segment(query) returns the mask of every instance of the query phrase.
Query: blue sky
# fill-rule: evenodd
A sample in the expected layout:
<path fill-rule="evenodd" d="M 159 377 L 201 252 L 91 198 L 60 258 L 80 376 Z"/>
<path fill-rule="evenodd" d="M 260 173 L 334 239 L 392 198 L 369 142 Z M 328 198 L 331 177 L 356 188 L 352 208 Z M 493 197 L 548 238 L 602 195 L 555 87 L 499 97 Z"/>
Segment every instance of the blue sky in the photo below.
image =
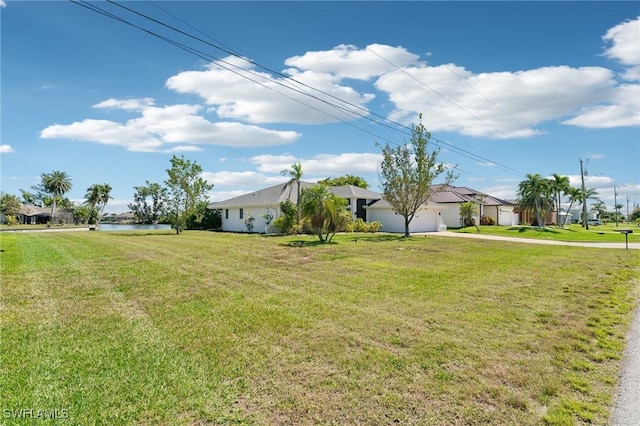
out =
<path fill-rule="evenodd" d="M 183 35 L 114 4 L 90 3 L 193 50 L 189 52 L 140 30 L 70 2 L 0 1 L 1 31 L 1 191 L 18 195 L 38 182 L 40 173 L 63 169 L 74 183 L 68 198 L 80 202 L 90 184 L 107 182 L 114 188 L 108 212 L 126 211 L 136 185 L 165 180 L 171 154 L 183 155 L 203 166 L 205 178 L 215 185 L 210 199 L 220 200 L 284 181 L 279 172 L 300 160 L 307 181 L 347 174 L 362 176 L 378 191 L 379 143 L 403 144 L 409 140 L 409 128 L 423 113 L 423 122 L 441 146 L 439 160 L 460 170 L 456 185 L 472 187 L 498 197 L 515 199 L 518 182 L 528 173 L 567 175 L 578 186 L 581 158 L 588 172 L 587 186 L 597 189 L 602 200 L 612 207 L 616 186 L 619 202 L 640 203 L 640 2 L 127 2 L 119 4 L 182 31 Z"/>

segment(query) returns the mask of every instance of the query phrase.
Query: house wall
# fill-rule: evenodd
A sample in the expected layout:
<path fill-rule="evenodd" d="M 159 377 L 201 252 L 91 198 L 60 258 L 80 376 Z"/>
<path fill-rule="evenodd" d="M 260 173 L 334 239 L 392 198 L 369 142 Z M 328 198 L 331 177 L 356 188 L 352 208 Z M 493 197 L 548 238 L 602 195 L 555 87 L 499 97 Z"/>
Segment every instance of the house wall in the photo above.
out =
<path fill-rule="evenodd" d="M 452 203 L 447 205 L 446 203 L 447 209 L 442 212 L 442 221 L 446 224 L 448 228 L 458 228 L 462 227 L 462 220 L 460 214 L 460 204 L 456 203 Z"/>
<path fill-rule="evenodd" d="M 518 218 L 516 214 L 514 214 L 514 208 L 509 206 L 483 206 L 483 214 L 484 216 L 493 218 L 496 222 L 497 225 L 504 226 L 512 226 L 518 224 Z"/>
<path fill-rule="evenodd" d="M 383 226 L 381 231 L 385 232 L 400 233 L 404 233 L 404 219 L 401 215 L 397 214 L 391 209 L 386 209 L 381 208 L 377 209 L 369 209 L 367 216 L 368 221 L 377 221 L 381 222 Z M 431 209 L 419 209 L 410 224 L 409 228 L 411 233 L 426 232 L 434 232 L 439 231 L 442 223 L 441 218 L 438 211 Z"/>
<path fill-rule="evenodd" d="M 248 232 L 245 220 L 249 215 L 252 215 L 254 219 L 253 226 L 253 232 L 265 233 L 265 231 L 269 232 L 273 232 L 272 226 L 270 226 L 271 229 L 267 230 L 265 220 L 262 216 L 267 212 L 267 206 L 261 206 L 257 207 L 245 207 L 243 210 L 243 218 L 240 220 L 240 208 L 228 208 L 229 214 L 228 220 L 225 216 L 225 209 L 222 209 L 221 213 L 222 223 L 222 230 L 234 232 Z M 271 223 L 272 225 L 274 219 L 280 214 L 279 209 L 270 206 L 269 210 L 273 218 Z"/>

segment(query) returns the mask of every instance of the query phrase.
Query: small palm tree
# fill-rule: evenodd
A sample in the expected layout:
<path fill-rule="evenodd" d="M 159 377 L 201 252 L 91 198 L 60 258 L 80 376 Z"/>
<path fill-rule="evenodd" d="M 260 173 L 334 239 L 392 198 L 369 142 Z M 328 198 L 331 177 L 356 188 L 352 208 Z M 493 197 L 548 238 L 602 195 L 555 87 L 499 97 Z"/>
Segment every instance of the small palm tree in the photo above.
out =
<path fill-rule="evenodd" d="M 319 184 L 304 190 L 301 195 L 302 200 L 301 205 L 302 216 L 308 219 L 311 227 L 315 232 L 321 242 L 330 242 L 334 235 L 343 227 L 346 222 L 346 215 L 343 214 L 346 200 L 337 196 L 325 185 Z"/>
<path fill-rule="evenodd" d="M 580 188 L 570 187 L 569 187 L 566 193 L 569 197 L 569 202 L 570 202 L 568 210 L 569 211 L 571 210 L 572 206 L 575 202 L 581 202 L 582 198 L 582 192 Z M 566 225 L 567 216 L 565 216 L 562 226 Z"/>
<path fill-rule="evenodd" d="M 100 223 L 105 208 L 108 202 L 112 198 L 110 194 L 112 187 L 108 184 L 95 184 L 90 186 L 87 190 L 85 197 L 85 203 L 89 206 L 91 211 L 90 216 L 95 211 L 97 211 L 97 223 Z"/>
<path fill-rule="evenodd" d="M 302 167 L 301 163 L 297 162 L 297 163 L 292 164 L 291 168 L 283 170 L 280 173 L 281 175 L 291 177 L 285 188 L 285 190 L 288 185 L 290 192 L 289 198 L 291 194 L 292 185 L 296 182 L 297 188 L 297 200 L 296 205 L 297 209 L 296 218 L 296 224 L 299 228 L 300 222 L 301 194 L 300 182 L 303 174 Z"/>
<path fill-rule="evenodd" d="M 557 174 L 553 174 L 551 179 L 549 179 L 549 185 L 553 196 L 554 206 L 556 211 L 557 219 L 557 225 L 563 226 L 560 222 L 560 214 L 562 199 L 562 195 L 567 193 L 570 186 L 570 182 L 568 177 Z"/>
<path fill-rule="evenodd" d="M 533 209 L 538 226 L 544 227 L 544 217 L 547 210 L 553 205 L 551 197 L 551 193 L 549 181 L 545 179 L 539 174 L 526 174 L 527 179 L 519 183 L 518 196 L 518 203 L 521 207 Z"/>
<path fill-rule="evenodd" d="M 45 173 L 41 174 L 42 186 L 46 192 L 48 192 L 52 197 L 51 223 L 55 222 L 54 221 L 56 204 L 56 200 L 71 190 L 72 186 L 71 180 L 65 172 L 59 171 L 53 171 L 50 173 Z"/>

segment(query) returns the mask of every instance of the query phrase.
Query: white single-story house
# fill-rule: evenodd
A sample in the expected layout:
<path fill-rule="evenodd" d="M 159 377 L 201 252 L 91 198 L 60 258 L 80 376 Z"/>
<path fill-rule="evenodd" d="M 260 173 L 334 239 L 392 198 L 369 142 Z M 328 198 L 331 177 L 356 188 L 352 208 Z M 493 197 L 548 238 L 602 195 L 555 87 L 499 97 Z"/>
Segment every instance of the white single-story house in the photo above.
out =
<path fill-rule="evenodd" d="M 477 225 L 481 216 L 490 217 L 494 219 L 497 225 L 506 226 L 518 225 L 518 215 L 514 212 L 515 204 L 486 194 L 467 187 L 457 187 L 449 185 L 443 188 L 439 186 L 433 186 L 434 193 L 429 200 L 449 207 L 442 214 L 444 223 L 451 228 L 459 228 L 463 226 L 463 220 L 460 214 L 460 205 L 465 202 L 471 201 L 478 205 L 478 215 L 474 218 Z"/>
<path fill-rule="evenodd" d="M 273 232 L 272 226 L 273 220 L 280 215 L 280 204 L 286 200 L 297 203 L 297 184 L 282 183 L 223 201 L 210 203 L 207 208 L 221 211 L 222 231 L 241 232 L 247 232 L 248 228 L 245 222 L 248 217 L 253 217 L 253 232 Z M 354 219 L 361 218 L 365 221 L 372 221 L 367 216 L 366 205 L 381 198 L 380 194 L 369 190 L 350 185 L 332 187 L 333 193 L 348 200 L 347 209 L 352 211 Z M 313 186 L 315 183 L 300 182 L 301 190 Z"/>
<path fill-rule="evenodd" d="M 518 223 L 518 217 L 514 210 L 514 204 L 466 187 L 442 186 L 435 185 L 432 189 L 433 193 L 428 202 L 417 211 L 410 225 L 410 233 L 445 231 L 447 227 L 458 228 L 462 226 L 462 220 L 460 216 L 460 206 L 463 202 L 472 201 L 479 205 L 479 216 L 493 217 L 499 225 L 511 226 Z M 243 232 L 248 231 L 246 219 L 253 217 L 253 232 L 262 232 L 267 233 L 275 231 L 272 226 L 273 220 L 280 215 L 280 204 L 288 199 L 295 205 L 297 200 L 296 184 L 283 183 L 223 201 L 210 203 L 208 208 L 221 211 L 222 231 Z M 386 232 L 404 232 L 404 218 L 393 211 L 391 206 L 380 193 L 350 185 L 331 187 L 333 193 L 348 200 L 347 209 L 351 211 L 354 219 L 360 218 L 366 222 L 379 221 L 382 225 L 382 230 Z M 307 188 L 315 184 L 307 182 L 300 182 L 301 189 Z M 478 216 L 475 223 L 479 223 Z"/>

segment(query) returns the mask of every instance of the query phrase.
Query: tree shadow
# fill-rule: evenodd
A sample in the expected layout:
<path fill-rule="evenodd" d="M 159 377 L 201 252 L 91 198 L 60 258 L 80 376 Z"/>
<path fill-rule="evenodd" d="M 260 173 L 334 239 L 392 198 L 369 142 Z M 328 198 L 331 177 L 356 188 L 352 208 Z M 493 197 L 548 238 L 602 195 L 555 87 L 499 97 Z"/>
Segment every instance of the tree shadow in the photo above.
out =
<path fill-rule="evenodd" d="M 560 231 L 549 228 L 544 227 L 511 227 L 507 229 L 511 231 L 516 230 L 520 233 L 524 233 L 530 231 L 555 234 L 560 234 Z"/>

